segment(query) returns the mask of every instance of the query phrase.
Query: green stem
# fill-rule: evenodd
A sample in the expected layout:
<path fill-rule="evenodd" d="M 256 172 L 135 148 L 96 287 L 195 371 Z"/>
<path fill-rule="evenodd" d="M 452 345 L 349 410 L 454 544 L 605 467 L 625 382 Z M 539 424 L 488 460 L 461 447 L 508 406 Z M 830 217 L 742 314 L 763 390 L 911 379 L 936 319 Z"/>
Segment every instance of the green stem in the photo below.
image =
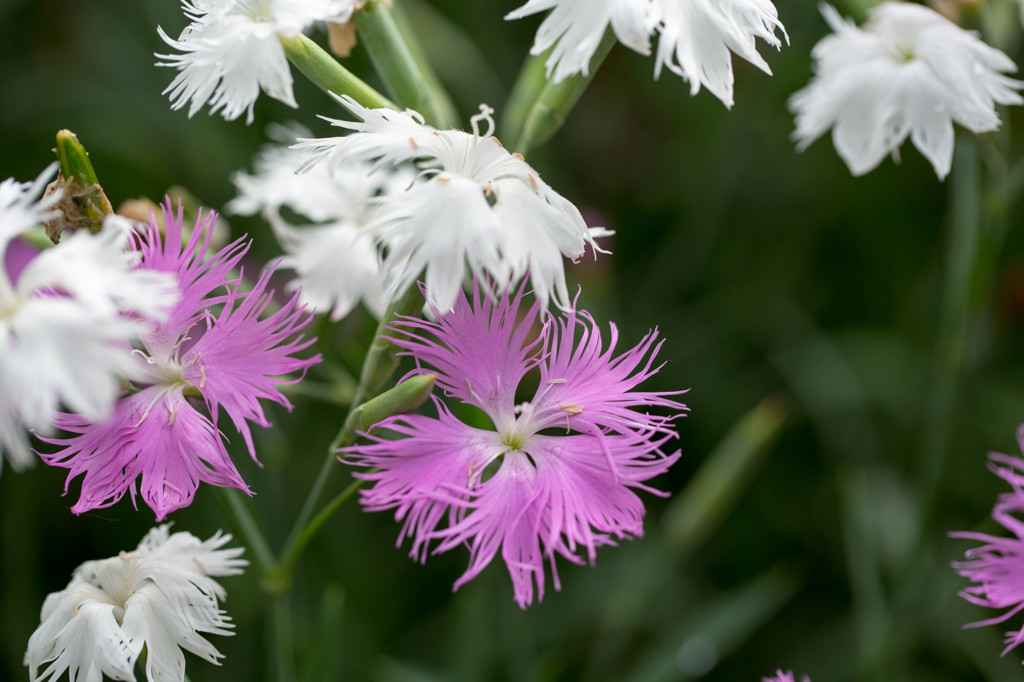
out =
<path fill-rule="evenodd" d="M 457 116 L 452 102 L 433 69 L 415 35 L 397 9 L 377 0 L 373 0 L 355 15 L 360 42 L 365 48 L 376 70 L 397 102 L 422 114 L 427 122 L 438 128 L 451 128 L 457 123 Z"/>
<path fill-rule="evenodd" d="M 291 621 L 286 592 L 272 595 L 271 612 L 271 618 L 269 623 L 272 655 L 272 667 L 275 671 L 277 682 L 291 682 L 295 681 L 294 664 L 294 651 Z"/>
<path fill-rule="evenodd" d="M 358 103 L 369 108 L 384 108 L 399 109 L 396 105 L 349 71 L 311 39 L 300 33 L 292 37 L 281 37 L 280 41 L 290 62 L 311 81 L 325 92 L 351 96 Z"/>
<path fill-rule="evenodd" d="M 305 532 L 316 505 L 322 495 L 332 471 L 336 469 L 336 461 L 339 449 L 354 442 L 355 434 L 352 417 L 366 400 L 376 395 L 398 366 L 395 345 L 385 338 L 390 326 L 398 317 L 417 314 L 423 307 L 423 297 L 417 286 L 413 285 L 390 304 L 379 322 L 374 341 L 368 350 L 350 409 L 342 426 L 328 447 L 325 459 L 290 533 L 281 556 L 288 557 L 288 568 L 279 572 L 279 579 L 286 581 L 290 579 L 291 571 L 302 550 L 316 531 L 337 507 L 332 507 L 326 515 L 318 515 L 319 521 L 311 533 Z"/>
<path fill-rule="evenodd" d="M 250 551 L 261 575 L 265 578 L 277 573 L 277 561 L 258 523 L 238 490 L 228 488 L 216 487 L 223 508 L 237 532 L 241 535 Z"/>
<path fill-rule="evenodd" d="M 308 543 L 343 503 L 349 499 L 366 481 L 360 479 L 352 481 L 347 487 L 326 504 L 322 510 L 303 526 L 299 534 L 282 555 L 281 562 L 281 575 L 291 576 L 298 560 Z"/>
<path fill-rule="evenodd" d="M 571 76 L 556 84 L 547 79 L 543 63 L 545 55 L 528 57 L 513 88 L 506 110 L 507 125 L 503 130 L 503 139 L 514 143 L 511 149 L 524 155 L 549 139 L 560 129 L 616 42 L 614 33 L 610 30 L 605 33 L 592 59 L 587 75 Z"/>
<path fill-rule="evenodd" d="M 963 136 L 957 143 L 951 178 L 951 209 L 950 230 L 946 246 L 945 279 L 940 328 L 935 355 L 933 385 L 929 391 L 929 401 L 927 405 L 922 474 L 923 509 L 927 512 L 936 498 L 950 450 L 951 419 L 963 372 L 967 363 L 969 335 L 972 325 L 972 294 L 976 274 L 982 266 L 979 248 L 982 216 L 981 199 L 981 174 L 978 150 L 973 138 Z"/>

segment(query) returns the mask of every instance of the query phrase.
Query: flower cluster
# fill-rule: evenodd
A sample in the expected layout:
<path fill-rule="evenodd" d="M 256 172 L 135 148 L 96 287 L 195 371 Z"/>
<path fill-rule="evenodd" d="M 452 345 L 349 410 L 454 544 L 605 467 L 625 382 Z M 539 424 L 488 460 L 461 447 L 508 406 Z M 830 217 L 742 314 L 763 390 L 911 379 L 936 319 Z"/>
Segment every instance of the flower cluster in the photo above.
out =
<path fill-rule="evenodd" d="M 226 206 L 228 211 L 245 215 L 260 213 L 270 224 L 286 255 L 280 265 L 293 270 L 296 276 L 289 284 L 290 289 L 299 289 L 300 302 L 337 320 L 345 316 L 361 301 L 379 318 L 386 305 L 384 279 L 374 241 L 377 235 L 372 225 L 376 212 L 375 197 L 396 194 L 410 185 L 414 178 L 410 169 L 384 169 L 374 173 L 369 163 L 352 163 L 331 173 L 325 164 L 316 165 L 300 175 L 295 172 L 307 158 L 307 154 L 288 147 L 298 137 L 308 137 L 310 132 L 300 127 L 287 128 L 279 126 L 270 129 L 281 144 L 269 145 L 255 158 L 255 174 L 237 173 L 233 180 L 240 194 Z M 284 208 L 309 219 L 309 224 L 293 224 L 281 215 Z"/>
<path fill-rule="evenodd" d="M 94 420 L 108 417 L 117 397 L 121 374 L 133 364 L 130 342 L 146 327 L 135 319 L 141 315 L 154 322 L 165 318 L 178 296 L 173 278 L 166 274 L 133 269 L 139 254 L 125 248 L 128 232 L 125 222 L 109 217 L 99 235 L 81 231 L 66 237 L 57 245 L 36 255 L 18 242 L 19 235 L 48 219 L 60 219 L 53 207 L 59 197 L 54 194 L 40 201 L 39 197 L 54 168 L 50 167 L 32 183 L 19 183 L 10 178 L 0 183 L 0 452 L 18 469 L 32 462 L 25 428 L 49 434 L 51 423 L 61 406 Z"/>
<path fill-rule="evenodd" d="M 588 245 L 598 251 L 594 238 L 610 234 L 601 228 L 588 228 L 577 208 L 547 185 L 521 155 L 509 153 L 493 135 L 492 109 L 481 105 L 481 113 L 473 118 L 473 134 L 452 130 L 443 132 L 426 125 L 416 112 L 364 108 L 348 96 L 338 98 L 360 121 L 331 120 L 333 125 L 354 131 L 343 137 L 307 140 L 295 146 L 307 154 L 306 169 L 324 161 L 332 171 L 374 161 L 377 170 L 417 161 L 419 170 L 415 182 L 405 191 L 376 197 L 377 214 L 364 228 L 380 230 L 377 240 L 386 253 L 382 265 L 392 299 L 424 276 L 427 300 L 442 311 L 451 309 L 463 284 L 465 262 L 479 279 L 490 278 L 498 290 L 507 288 L 527 273 L 544 307 L 551 298 L 563 309 L 570 304 L 562 257 L 578 260 Z"/>
<path fill-rule="evenodd" d="M 150 530 L 136 549 L 108 559 L 85 562 L 75 570 L 71 581 L 64 590 L 50 594 L 43 603 L 40 625 L 31 636 L 24 659 L 31 680 L 58 680 L 66 670 L 72 681 L 99 682 L 103 676 L 116 680 L 135 680 L 134 668 L 145 646 L 146 651 L 145 668 L 148 681 L 185 680 L 184 649 L 214 664 L 222 655 L 202 634 L 230 635 L 233 625 L 219 605 L 227 594 L 213 577 L 239 575 L 248 562 L 240 557 L 242 548 L 222 549 L 232 538 L 219 532 L 205 542 L 186 532 L 170 534 L 168 524 Z M 48 663 L 41 676 L 38 669 Z"/>
<path fill-rule="evenodd" d="M 861 28 L 845 20 L 830 5 L 822 5 L 822 11 L 833 32 L 814 47 L 815 77 L 809 85 L 792 96 L 789 107 L 797 114 L 794 136 L 802 150 L 831 128 L 836 150 L 855 176 L 873 170 L 888 153 L 896 157 L 907 136 L 928 160 L 941 180 L 950 172 L 954 142 L 953 121 L 977 133 L 995 130 L 1000 123 L 994 104 L 1024 104 L 1019 92 L 1024 83 L 1002 75 L 1017 68 L 1004 53 L 985 44 L 973 33 L 965 31 L 927 7 L 912 3 L 885 2 L 871 10 L 869 21 Z"/>
<path fill-rule="evenodd" d="M 643 504 L 634 490 L 654 491 L 645 482 L 668 470 L 680 453 L 664 454 L 662 448 L 674 435 L 670 424 L 688 408 L 665 393 L 633 390 L 658 371 L 653 362 L 661 345 L 654 330 L 635 347 L 615 356 L 616 329 L 606 349 L 595 321 L 586 313 L 571 309 L 558 319 L 547 318 L 537 331 L 541 304 L 537 301 L 520 317 L 523 289 L 513 296 L 474 291 L 472 303 L 460 292 L 452 312 L 432 309 L 438 320 L 403 319 L 394 325 L 394 343 L 437 375 L 437 383 L 450 396 L 484 411 L 495 428 L 483 430 L 461 421 L 442 401 L 436 401 L 437 417 L 404 414 L 377 424 L 401 439 L 369 436 L 373 442 L 346 450 L 353 462 L 373 470 L 356 475 L 374 484 L 361 495 L 367 510 L 393 510 L 403 525 L 399 541 L 412 537 L 411 556 L 424 561 L 433 542 L 435 554 L 466 545 L 470 550 L 469 569 L 455 582 L 456 589 L 480 573 L 499 552 L 512 578 L 515 600 L 523 608 L 544 595 L 544 564 L 549 562 L 556 590 L 559 586 L 555 556 L 577 563 L 594 562 L 597 547 L 642 534 Z M 517 404 L 517 391 L 527 391 L 535 373 L 539 382 L 529 401 Z M 650 407 L 668 411 L 664 417 L 647 413 Z"/>
<path fill-rule="evenodd" d="M 209 212 L 198 218 L 187 242 L 183 242 L 183 212 L 173 213 L 169 200 L 163 209 L 164 235 L 153 218 L 141 238 L 141 269 L 174 275 L 181 298 L 165 321 L 155 322 L 143 334 L 128 375 L 139 390 L 118 400 L 111 418 L 96 421 L 84 415 L 60 414 L 54 423 L 74 436 L 46 440 L 62 449 L 40 455 L 49 464 L 69 469 L 68 482 L 82 474 L 81 496 L 72 509 L 75 514 L 111 505 L 129 491 L 134 502 L 137 491 L 162 521 L 170 512 L 189 505 L 200 482 L 248 490 L 226 451 L 217 423 L 220 412 L 226 413 L 242 436 L 254 460 L 255 454 L 249 422 L 269 427 L 260 400 L 291 406 L 277 386 L 290 382 L 284 376 L 303 371 L 321 358 L 297 359 L 293 355 L 309 347 L 315 339 L 305 339 L 299 334 L 311 319 L 294 296 L 274 312 L 264 316 L 272 302 L 273 291 L 268 289 L 270 271 L 264 271 L 249 291 L 243 290 L 243 279 L 235 272 L 248 246 L 242 238 L 207 258 L 216 214 Z"/>
<path fill-rule="evenodd" d="M 972 603 L 989 608 L 1006 609 L 1004 613 L 993 618 L 971 623 L 964 627 L 977 627 L 1002 623 L 1024 609 L 1024 520 L 1020 519 L 1024 511 L 1024 458 L 991 452 L 989 458 L 989 469 L 1011 486 L 1012 491 L 1000 494 L 992 512 L 993 519 L 1014 536 L 1001 537 L 975 532 L 951 532 L 950 537 L 976 540 L 984 544 L 965 552 L 966 561 L 954 563 L 954 569 L 974 584 L 960 592 L 960 596 Z M 1024 642 L 1024 630 L 1006 632 L 1004 654 Z M 1017 431 L 1018 444 L 1024 452 L 1024 424 Z"/>
<path fill-rule="evenodd" d="M 549 76 L 557 83 L 574 74 L 587 74 L 590 62 L 610 25 L 620 43 L 646 56 L 651 54 L 651 35 L 660 34 L 655 60 L 655 78 L 665 67 L 690 83 L 691 94 L 696 94 L 703 85 L 728 107 L 733 105 L 733 73 L 730 54 L 735 53 L 768 74 L 772 71 L 756 49 L 756 37 L 776 48 L 781 48 L 781 40 L 775 33 L 780 30 L 788 41 L 776 9 L 770 0 L 545 0 L 528 0 L 526 4 L 507 15 L 505 19 L 516 19 L 551 10 L 539 28 L 531 53 L 537 55 L 552 49 L 546 61 Z"/>
<path fill-rule="evenodd" d="M 157 65 L 172 67 L 180 72 L 163 93 L 171 97 L 173 109 L 180 109 L 190 102 L 188 116 L 192 116 L 209 102 L 212 114 L 220 111 L 225 120 L 234 120 L 246 111 L 248 124 L 253 121 L 253 108 L 260 91 L 292 107 L 297 107 L 292 90 L 291 71 L 280 40 L 300 34 L 317 21 L 345 22 L 351 17 L 355 0 L 182 0 L 183 12 L 191 22 L 175 41 L 158 27 L 161 38 L 179 54 L 156 54 L 162 61 Z"/>

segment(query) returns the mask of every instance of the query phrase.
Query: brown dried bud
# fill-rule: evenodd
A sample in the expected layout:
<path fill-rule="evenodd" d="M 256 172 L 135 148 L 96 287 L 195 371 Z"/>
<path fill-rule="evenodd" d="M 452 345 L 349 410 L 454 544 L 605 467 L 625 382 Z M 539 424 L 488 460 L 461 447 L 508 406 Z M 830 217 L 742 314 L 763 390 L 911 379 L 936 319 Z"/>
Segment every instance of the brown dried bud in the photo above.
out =
<path fill-rule="evenodd" d="M 62 172 L 58 172 L 57 178 L 46 187 L 44 197 L 52 196 L 56 192 L 60 192 L 60 200 L 54 208 L 56 216 L 44 222 L 47 237 L 55 244 L 59 243 L 61 234 L 64 229 L 76 230 L 86 229 L 95 234 L 101 230 L 104 218 L 113 212 L 109 201 L 100 185 L 96 184 L 84 187 L 73 177 L 65 178 Z"/>

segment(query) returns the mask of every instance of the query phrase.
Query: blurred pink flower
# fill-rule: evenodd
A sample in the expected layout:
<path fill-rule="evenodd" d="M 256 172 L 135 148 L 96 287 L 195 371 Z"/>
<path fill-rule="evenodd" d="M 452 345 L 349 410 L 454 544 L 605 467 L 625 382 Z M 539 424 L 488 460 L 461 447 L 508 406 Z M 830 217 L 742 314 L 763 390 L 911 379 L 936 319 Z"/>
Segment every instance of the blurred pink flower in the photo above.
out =
<path fill-rule="evenodd" d="M 782 671 L 781 669 L 776 671 L 775 675 L 768 677 L 762 677 L 762 682 L 796 682 L 796 679 L 792 671 Z M 807 676 L 800 677 L 800 682 L 811 682 L 810 678 Z"/>
<path fill-rule="evenodd" d="M 966 561 L 953 563 L 954 568 L 964 577 L 975 583 L 960 592 L 960 596 L 974 604 L 992 608 L 1009 610 L 993 618 L 967 624 L 965 628 L 985 626 L 1004 622 L 1024 609 L 1024 521 L 1017 517 L 1024 509 L 1024 459 L 999 453 L 989 453 L 989 469 L 1012 486 L 1012 492 L 1000 494 L 991 516 L 1001 525 L 1012 533 L 1015 537 L 997 537 L 982 533 L 968 532 L 949 533 L 951 537 L 977 540 L 985 544 L 965 552 Z M 1024 631 L 1007 631 L 1005 639 L 1006 646 L 1003 655 L 1024 641 Z M 1020 425 L 1017 432 L 1018 443 L 1024 451 L 1024 425 Z"/>

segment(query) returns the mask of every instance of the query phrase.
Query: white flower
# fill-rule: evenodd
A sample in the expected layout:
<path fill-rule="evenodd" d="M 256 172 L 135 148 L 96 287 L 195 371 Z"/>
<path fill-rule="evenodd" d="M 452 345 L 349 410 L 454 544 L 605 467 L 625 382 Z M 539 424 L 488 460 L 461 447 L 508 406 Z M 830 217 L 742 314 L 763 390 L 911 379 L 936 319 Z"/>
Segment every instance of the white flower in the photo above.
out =
<path fill-rule="evenodd" d="M 364 229 L 372 220 L 375 210 L 374 197 L 400 191 L 409 186 L 414 177 L 408 169 L 373 172 L 369 163 L 356 163 L 331 173 L 325 165 L 319 165 L 302 174 L 295 173 L 309 155 L 282 145 L 294 143 L 297 137 L 309 137 L 309 131 L 298 126 L 291 128 L 279 126 L 271 129 L 271 136 L 284 144 L 265 147 L 255 160 L 255 174 L 238 173 L 232 178 L 240 194 L 226 206 L 228 211 L 249 215 L 259 212 L 269 222 L 287 255 L 280 263 L 298 275 L 287 285 L 291 289 L 300 289 L 300 301 L 322 313 L 329 313 L 332 320 L 342 319 L 361 301 L 379 318 L 386 305 L 385 284 L 376 247 L 374 231 Z M 284 207 L 314 222 L 296 226 L 281 216 Z"/>
<path fill-rule="evenodd" d="M 59 202 L 60 196 L 58 192 L 40 200 L 43 191 L 58 165 L 55 161 L 49 166 L 31 183 L 19 183 L 11 177 L 0 183 L 0 252 L 4 249 L 10 240 L 33 227 L 43 224 L 45 220 L 55 217 L 56 212 L 51 209 Z"/>
<path fill-rule="evenodd" d="M 583 255 L 587 243 L 597 250 L 594 238 L 608 234 L 604 229 L 587 227 L 578 210 L 541 180 L 537 172 L 518 155 L 508 153 L 493 134 L 492 109 L 481 105 L 481 113 L 472 119 L 474 133 L 436 130 L 424 124 L 421 117 L 411 110 L 401 113 L 385 109 L 368 110 L 346 96 L 338 99 L 361 121 L 353 122 L 332 120 L 333 125 L 355 131 L 344 137 L 303 141 L 295 147 L 308 153 L 306 168 L 325 160 L 332 172 L 355 163 L 375 162 L 375 171 L 415 161 L 420 169 L 416 181 L 406 191 L 382 195 L 373 201 L 380 208 L 366 229 L 380 229 L 378 241 L 385 253 L 383 267 L 391 298 L 404 291 L 422 276 L 428 300 L 439 310 L 451 310 L 464 278 L 464 263 L 480 279 L 488 278 L 500 289 L 529 272 L 536 295 L 545 307 L 550 297 L 562 308 L 570 305 L 562 260 L 563 255 L 575 261 Z M 479 124 L 486 123 L 487 129 L 480 133 Z"/>
<path fill-rule="evenodd" d="M 17 470 L 32 462 L 25 428 L 49 434 L 51 419 L 61 406 L 97 420 L 108 416 L 119 391 L 120 375 L 135 366 L 130 343 L 138 333 L 137 323 L 124 313 L 138 313 L 159 318 L 169 312 L 178 297 L 174 275 L 133 269 L 138 254 L 125 249 L 128 229 L 124 220 L 111 216 L 97 236 L 81 230 L 39 254 L 24 266 L 16 280 L 0 265 L 0 450 Z M 51 201 L 35 201 L 50 170 L 32 185 L 5 181 L 0 186 L 0 264 L 10 240 L 43 218 Z"/>
<path fill-rule="evenodd" d="M 135 680 L 134 667 L 144 645 L 147 651 L 146 674 L 149 681 L 181 681 L 186 677 L 183 648 L 215 664 L 222 655 L 200 633 L 230 635 L 231 620 L 218 606 L 227 593 L 211 576 L 237 575 L 248 562 L 239 558 L 242 548 L 221 549 L 232 537 L 219 532 L 203 543 L 188 532 L 169 533 L 170 523 L 151 530 L 136 549 L 108 559 L 86 562 L 77 568 L 65 590 L 49 594 L 42 607 L 40 625 L 31 636 L 24 659 L 32 682 L 38 679 L 56 680 L 67 670 L 71 682 L 101 682 L 104 675 L 115 680 Z M 48 663 L 45 669 L 40 676 L 39 667 Z"/>
<path fill-rule="evenodd" d="M 577 73 L 588 74 L 589 64 L 609 24 L 619 41 L 636 52 L 646 55 L 651 53 L 650 38 L 656 32 L 661 33 L 655 59 L 655 78 L 664 67 L 690 82 L 691 94 L 696 94 L 702 85 L 707 88 L 729 108 L 733 103 L 733 74 L 730 50 L 770 75 L 771 69 L 756 50 L 755 39 L 759 37 L 778 50 L 782 43 L 775 30 L 785 31 L 771 0 L 529 0 L 526 4 L 506 15 L 506 19 L 516 19 L 552 9 L 540 26 L 531 53 L 537 55 L 553 48 L 546 62 L 549 77 L 558 82 Z"/>
<path fill-rule="evenodd" d="M 279 38 L 293 37 L 318 21 L 347 21 L 353 12 L 353 0 L 182 0 L 184 13 L 192 23 L 184 29 L 176 41 L 158 27 L 161 38 L 182 54 L 156 54 L 163 61 L 157 65 L 173 67 L 181 71 L 164 91 L 172 99 L 172 109 L 179 109 L 191 100 L 188 116 L 192 116 L 209 101 L 212 114 L 221 111 L 224 120 L 234 120 L 247 111 L 247 124 L 253 121 L 253 107 L 261 89 L 273 98 L 295 108 L 290 68 Z"/>
<path fill-rule="evenodd" d="M 874 169 L 888 153 L 898 159 L 898 150 L 908 136 L 930 162 L 941 180 L 950 171 L 954 142 L 953 121 L 976 133 L 996 130 L 1000 121 L 993 104 L 1024 104 L 1018 92 L 1024 84 L 1001 74 L 1017 68 L 1005 54 L 983 43 L 974 33 L 965 31 L 922 4 L 886 2 L 873 9 L 863 29 L 843 20 L 832 6 L 822 4 L 821 11 L 834 33 L 822 39 L 814 48 L 815 76 L 808 86 L 791 97 L 789 105 L 796 115 L 795 138 L 801 151 L 831 127 L 835 148 L 855 176 Z"/>

